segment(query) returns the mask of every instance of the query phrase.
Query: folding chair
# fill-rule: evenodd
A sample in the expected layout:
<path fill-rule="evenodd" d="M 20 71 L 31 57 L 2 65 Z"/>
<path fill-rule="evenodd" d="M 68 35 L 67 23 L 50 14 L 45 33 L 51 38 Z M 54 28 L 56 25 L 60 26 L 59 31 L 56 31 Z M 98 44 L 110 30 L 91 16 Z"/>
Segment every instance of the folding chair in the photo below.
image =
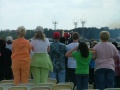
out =
<path fill-rule="evenodd" d="M 30 89 L 31 90 L 51 90 L 50 87 L 44 86 L 35 86 Z"/>
<path fill-rule="evenodd" d="M 34 83 L 33 80 L 34 79 L 28 79 L 28 83 Z"/>
<path fill-rule="evenodd" d="M 47 81 L 47 83 L 52 83 L 56 84 L 57 82 L 57 80 L 53 78 L 48 78 Z"/>
<path fill-rule="evenodd" d="M 3 88 L 4 87 L 0 86 L 0 90 L 3 90 Z"/>
<path fill-rule="evenodd" d="M 89 89 L 93 89 L 94 86 L 92 84 L 88 84 L 88 87 Z"/>
<path fill-rule="evenodd" d="M 27 87 L 23 86 L 13 86 L 9 88 L 7 89 L 9 90 L 27 90 Z"/>
<path fill-rule="evenodd" d="M 75 85 L 74 90 L 77 90 L 77 86 L 76 87 Z"/>
<path fill-rule="evenodd" d="M 27 83 L 25 84 L 20 84 L 17 86 L 23 86 L 27 87 L 28 90 L 29 90 L 34 86 L 36 85 L 32 83 Z"/>
<path fill-rule="evenodd" d="M 14 81 L 12 80 L 2 80 L 1 82 L 0 80 L 0 84 L 5 83 L 14 83 Z M 33 79 L 28 79 L 28 83 L 33 83 Z"/>
<path fill-rule="evenodd" d="M 2 83 L 4 84 L 0 84 L 1 87 L 2 85 L 3 90 L 8 90 L 9 87 L 10 89 L 10 87 L 15 85 L 12 83 Z"/>
<path fill-rule="evenodd" d="M 100 89 L 84 89 L 87 90 L 98 90 Z M 77 86 L 76 87 L 75 85 L 74 90 L 77 90 Z M 89 85 L 87 86 L 90 88 Z"/>
<path fill-rule="evenodd" d="M 61 83 L 57 83 L 60 84 L 68 84 L 72 86 L 72 89 L 74 87 L 74 83 L 72 82 L 63 82 Z"/>
<path fill-rule="evenodd" d="M 90 85 L 89 83 L 88 87 L 89 88 L 84 90 L 100 90 L 98 89 L 93 89 L 93 85 Z M 77 86 L 76 87 L 75 85 L 74 90 L 77 90 Z"/>
<path fill-rule="evenodd" d="M 40 83 L 36 86 L 45 86 L 50 87 L 51 90 L 52 90 L 52 88 L 56 85 L 53 83 Z"/>
<path fill-rule="evenodd" d="M 68 84 L 56 84 L 53 88 L 52 90 L 72 90 L 72 86 Z"/>
<path fill-rule="evenodd" d="M 2 80 L 0 83 L 0 84 L 7 83 L 13 83 L 13 80 Z"/>

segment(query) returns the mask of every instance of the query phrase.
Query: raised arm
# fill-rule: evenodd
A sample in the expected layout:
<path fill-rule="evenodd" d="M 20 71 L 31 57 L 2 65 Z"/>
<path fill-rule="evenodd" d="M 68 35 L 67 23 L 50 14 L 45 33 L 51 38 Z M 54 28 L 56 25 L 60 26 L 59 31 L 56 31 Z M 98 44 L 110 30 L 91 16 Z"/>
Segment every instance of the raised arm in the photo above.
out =
<path fill-rule="evenodd" d="M 75 47 L 75 48 L 69 51 L 64 55 L 67 57 L 72 57 L 72 52 L 77 50 L 78 48 L 79 47 Z"/>

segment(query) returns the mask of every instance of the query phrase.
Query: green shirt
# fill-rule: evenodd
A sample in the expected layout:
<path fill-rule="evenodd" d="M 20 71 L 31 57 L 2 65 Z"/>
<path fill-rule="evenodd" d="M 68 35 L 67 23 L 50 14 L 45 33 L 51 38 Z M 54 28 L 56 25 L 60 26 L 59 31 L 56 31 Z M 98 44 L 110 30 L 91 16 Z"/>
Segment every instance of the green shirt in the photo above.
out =
<path fill-rule="evenodd" d="M 76 70 L 75 73 L 78 74 L 89 74 L 89 64 L 92 57 L 92 53 L 90 52 L 89 51 L 89 56 L 86 58 L 82 57 L 80 52 L 79 51 L 76 51 L 72 52 L 72 55 L 75 60 L 76 60 L 77 64 Z"/>

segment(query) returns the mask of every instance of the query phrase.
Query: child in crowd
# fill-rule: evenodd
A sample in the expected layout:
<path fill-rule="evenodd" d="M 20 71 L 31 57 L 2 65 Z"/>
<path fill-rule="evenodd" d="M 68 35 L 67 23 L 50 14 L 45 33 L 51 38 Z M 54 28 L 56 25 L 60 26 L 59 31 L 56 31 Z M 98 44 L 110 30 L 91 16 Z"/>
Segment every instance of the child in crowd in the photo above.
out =
<path fill-rule="evenodd" d="M 94 88 L 95 88 L 95 84 L 94 75 L 95 77 L 94 72 L 95 64 L 95 60 L 92 59 L 94 58 L 92 58 L 89 65 L 89 84 L 94 84 Z M 96 41 L 92 41 L 91 44 L 90 48 L 92 48 L 97 44 L 99 43 Z"/>
<path fill-rule="evenodd" d="M 87 44 L 84 42 L 80 42 L 78 46 L 79 47 L 76 47 L 73 49 L 69 51 L 65 54 L 67 57 L 72 57 L 76 60 L 77 64 L 76 71 L 75 72 L 76 76 L 76 80 L 77 90 L 79 90 L 88 89 L 88 85 L 89 73 L 89 64 L 92 57 L 92 53 L 93 52 L 89 51 Z"/>

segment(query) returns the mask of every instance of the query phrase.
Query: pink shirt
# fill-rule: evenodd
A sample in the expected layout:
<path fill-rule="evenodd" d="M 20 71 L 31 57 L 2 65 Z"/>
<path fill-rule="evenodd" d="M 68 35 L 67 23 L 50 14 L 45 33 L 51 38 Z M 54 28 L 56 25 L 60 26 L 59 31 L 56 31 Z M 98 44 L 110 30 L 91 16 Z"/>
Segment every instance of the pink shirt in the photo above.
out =
<path fill-rule="evenodd" d="M 114 56 L 119 56 L 119 55 L 118 51 L 114 45 L 108 42 L 102 42 L 98 44 L 93 47 L 93 48 L 96 52 L 96 56 L 95 54 L 96 57 L 95 62 L 96 66 L 95 64 L 95 70 L 102 68 L 106 68 L 110 69 L 115 70 L 114 58 L 113 60 Z"/>

